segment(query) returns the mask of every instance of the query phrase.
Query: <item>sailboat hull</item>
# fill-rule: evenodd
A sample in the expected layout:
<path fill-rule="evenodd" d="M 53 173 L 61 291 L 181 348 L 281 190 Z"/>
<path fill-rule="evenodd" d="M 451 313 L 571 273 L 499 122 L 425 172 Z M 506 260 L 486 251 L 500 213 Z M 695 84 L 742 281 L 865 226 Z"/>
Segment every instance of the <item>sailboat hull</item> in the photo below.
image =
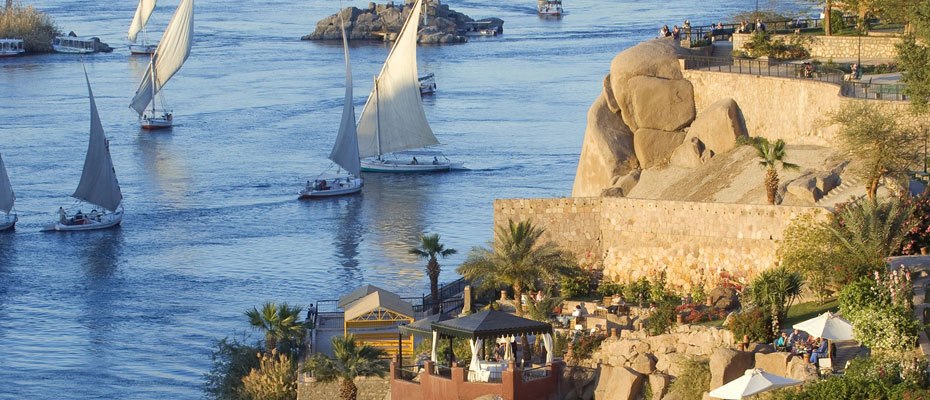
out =
<path fill-rule="evenodd" d="M 0 219 L 0 232 L 11 230 L 15 228 L 15 224 L 18 220 L 18 217 L 14 214 L 9 214 Z"/>
<path fill-rule="evenodd" d="M 162 115 L 152 117 L 144 116 L 140 118 L 140 128 L 147 130 L 154 130 L 167 129 L 173 127 L 173 118 L 171 113 L 167 113 Z"/>
<path fill-rule="evenodd" d="M 130 53 L 134 55 L 149 55 L 154 53 L 157 47 L 157 44 L 142 45 L 131 44 L 129 47 Z"/>
<path fill-rule="evenodd" d="M 337 180 L 331 179 L 326 179 L 327 184 L 327 188 L 323 189 L 310 185 L 299 192 L 298 200 L 305 200 L 310 199 L 331 197 L 349 195 L 359 193 L 363 185 L 363 180 L 359 178 L 349 179 L 350 180 L 341 179 Z"/>
<path fill-rule="evenodd" d="M 446 161 L 430 162 L 415 164 L 406 161 L 383 159 L 363 159 L 361 162 L 361 170 L 365 172 L 388 173 L 422 173 L 445 172 L 463 168 L 463 163 L 454 163 Z"/>
<path fill-rule="evenodd" d="M 64 223 L 60 221 L 45 227 L 41 230 L 46 232 L 55 231 L 63 232 L 66 231 L 82 231 L 106 229 L 116 227 L 121 223 L 123 216 L 123 209 L 119 208 L 116 212 L 102 214 L 98 219 L 85 218 L 76 223 Z"/>

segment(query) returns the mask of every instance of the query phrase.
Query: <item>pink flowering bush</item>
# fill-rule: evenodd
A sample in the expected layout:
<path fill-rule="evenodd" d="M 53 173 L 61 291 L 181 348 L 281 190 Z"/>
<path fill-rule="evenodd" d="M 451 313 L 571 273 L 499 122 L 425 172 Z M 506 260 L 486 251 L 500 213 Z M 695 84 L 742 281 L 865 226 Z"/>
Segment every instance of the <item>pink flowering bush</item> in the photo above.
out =
<path fill-rule="evenodd" d="M 864 278 L 844 288 L 840 296 L 840 309 L 843 314 L 853 325 L 856 339 L 875 349 L 886 350 L 907 350 L 915 345 L 921 325 L 914 317 L 912 300 L 913 290 L 910 271 L 903 267 L 895 271 L 884 273 L 875 272 L 871 278 Z"/>

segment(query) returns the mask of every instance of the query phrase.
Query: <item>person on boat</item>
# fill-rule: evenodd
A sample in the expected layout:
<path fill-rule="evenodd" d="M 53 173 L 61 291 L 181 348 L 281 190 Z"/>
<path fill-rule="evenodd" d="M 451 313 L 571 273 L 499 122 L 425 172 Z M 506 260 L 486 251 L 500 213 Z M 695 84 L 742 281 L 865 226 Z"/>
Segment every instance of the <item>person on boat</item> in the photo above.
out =
<path fill-rule="evenodd" d="M 329 188 L 325 179 L 324 179 L 320 181 L 320 190 L 328 190 Z"/>
<path fill-rule="evenodd" d="M 437 165 L 439 164 L 439 160 L 438 159 L 435 155 L 432 162 L 433 165 Z"/>
<path fill-rule="evenodd" d="M 61 224 L 65 224 L 67 223 L 67 219 L 66 214 L 62 206 L 59 209 L 60 222 Z"/>
<path fill-rule="evenodd" d="M 417 165 L 419 164 L 417 158 L 414 156 L 411 163 L 413 165 Z"/>

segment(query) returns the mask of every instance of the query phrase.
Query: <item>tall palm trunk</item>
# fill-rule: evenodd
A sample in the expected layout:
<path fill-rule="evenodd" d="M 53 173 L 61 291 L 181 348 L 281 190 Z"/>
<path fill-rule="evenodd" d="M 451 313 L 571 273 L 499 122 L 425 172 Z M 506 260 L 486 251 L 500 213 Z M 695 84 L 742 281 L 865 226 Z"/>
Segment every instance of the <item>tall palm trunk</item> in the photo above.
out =
<path fill-rule="evenodd" d="M 342 400 L 356 400 L 357 398 L 358 390 L 352 379 L 341 378 L 339 394 Z"/>
<path fill-rule="evenodd" d="M 826 37 L 832 35 L 832 29 L 831 25 L 832 19 L 831 12 L 832 14 L 832 0 L 826 0 L 825 3 L 823 24 Z"/>
<path fill-rule="evenodd" d="M 276 346 L 277 342 L 275 338 L 275 337 L 270 334 L 266 334 L 265 342 L 266 350 L 265 348 L 266 353 L 270 354 L 272 351 L 276 349 Z"/>
<path fill-rule="evenodd" d="M 516 310 L 517 316 L 523 316 L 522 291 L 522 286 L 518 283 L 513 284 L 514 294 L 514 303 Z"/>
<path fill-rule="evenodd" d="M 776 196 L 779 184 L 779 180 L 777 172 L 774 166 L 770 166 L 767 170 L 766 174 L 765 183 L 765 187 L 766 189 L 768 202 L 773 205 L 776 204 Z"/>
<path fill-rule="evenodd" d="M 432 310 L 433 313 L 438 312 L 439 294 L 439 286 L 438 281 L 440 273 L 440 267 L 436 257 L 431 257 L 427 267 L 428 275 L 430 282 L 430 297 L 433 305 Z"/>

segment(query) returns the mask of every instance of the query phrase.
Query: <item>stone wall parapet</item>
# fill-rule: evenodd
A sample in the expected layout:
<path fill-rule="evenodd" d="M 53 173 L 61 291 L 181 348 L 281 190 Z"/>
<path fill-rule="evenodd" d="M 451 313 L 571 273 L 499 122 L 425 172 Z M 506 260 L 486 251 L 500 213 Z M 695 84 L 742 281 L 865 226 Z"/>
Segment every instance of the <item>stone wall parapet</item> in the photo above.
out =
<path fill-rule="evenodd" d="M 901 37 L 892 36 L 804 36 L 808 41 L 805 45 L 812 57 L 821 58 L 857 58 L 861 55 L 867 58 L 894 59 L 897 55 L 896 44 L 900 43 Z M 751 34 L 733 34 L 733 50 L 740 50 L 751 38 Z M 792 35 L 773 35 L 773 38 L 781 38 L 788 41 Z"/>

